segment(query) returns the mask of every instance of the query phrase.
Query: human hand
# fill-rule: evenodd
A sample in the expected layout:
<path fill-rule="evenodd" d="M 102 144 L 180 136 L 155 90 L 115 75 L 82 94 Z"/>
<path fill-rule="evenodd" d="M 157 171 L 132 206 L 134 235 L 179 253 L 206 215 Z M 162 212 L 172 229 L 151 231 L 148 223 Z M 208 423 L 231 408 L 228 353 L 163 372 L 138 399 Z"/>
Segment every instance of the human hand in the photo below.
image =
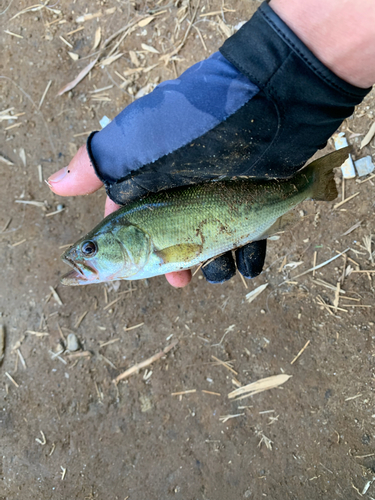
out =
<path fill-rule="evenodd" d="M 160 190 L 236 176 L 264 179 L 290 177 L 319 149 L 325 146 L 328 139 L 370 90 L 356 87 L 343 80 L 323 64 L 265 3 L 258 10 L 251 20 L 232 37 L 228 39 L 218 53 L 187 70 L 179 79 L 161 84 L 150 94 L 131 104 L 100 132 L 89 136 L 86 150 L 82 148 L 65 171 L 59 172 L 60 180 L 52 176 L 50 183 L 53 191 L 62 195 L 86 194 L 95 191 L 104 183 L 110 199 L 106 204 L 106 213 L 110 213 L 120 205 Z M 266 242 L 255 242 L 236 251 L 237 269 L 249 279 L 259 274 L 263 266 L 266 249 Z M 232 277 L 237 270 L 230 251 L 201 268 L 209 282 L 220 283 Z M 166 276 L 173 286 L 185 286 L 191 279 L 190 270 Z"/>

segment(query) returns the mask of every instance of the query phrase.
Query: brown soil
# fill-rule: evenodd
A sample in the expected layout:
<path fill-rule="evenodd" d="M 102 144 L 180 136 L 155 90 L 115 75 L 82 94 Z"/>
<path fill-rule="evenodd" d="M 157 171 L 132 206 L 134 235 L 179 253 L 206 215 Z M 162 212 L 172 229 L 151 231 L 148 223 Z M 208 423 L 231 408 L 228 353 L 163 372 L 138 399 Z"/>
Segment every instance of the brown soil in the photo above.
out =
<path fill-rule="evenodd" d="M 19 13 L 33 2 L 13 2 L 1 16 L 0 111 L 10 108 L 17 119 L 1 121 L 0 154 L 13 162 L 13 166 L 0 161 L 2 176 L 0 226 L 1 264 L 0 309 L 6 330 L 5 356 L 0 369 L 0 499 L 153 499 L 216 500 L 250 498 L 291 499 L 355 499 L 375 474 L 374 425 L 374 309 L 350 306 L 374 305 L 374 274 L 355 273 L 345 278 L 338 312 L 318 305 L 318 295 L 332 307 L 336 292 L 313 282 L 311 273 L 292 279 L 312 266 L 315 250 L 319 264 L 349 247 L 346 263 L 342 256 L 316 272 L 316 277 L 336 286 L 345 265 L 375 270 L 361 240 L 374 232 L 374 182 L 346 181 L 345 195 L 361 194 L 335 211 L 332 203 L 305 202 L 301 221 L 277 241 L 270 242 L 265 272 L 245 288 L 239 277 L 221 286 L 208 285 L 198 273 L 187 289 L 173 290 L 162 277 L 140 282 L 70 288 L 59 286 L 59 278 L 65 270 L 59 259 L 62 246 L 73 242 L 101 219 L 105 194 L 103 190 L 89 197 L 61 199 L 54 196 L 39 178 L 39 164 L 44 178 L 67 164 L 89 131 L 96 130 L 103 115 L 113 118 L 141 88 L 178 74 L 219 47 L 225 38 L 216 16 L 200 17 L 200 13 L 221 10 L 220 1 L 201 2 L 195 21 L 207 47 L 207 53 L 194 27 L 175 61 L 139 75 L 127 76 L 125 86 L 118 75 L 133 67 L 128 50 L 136 51 L 142 67 L 158 63 L 160 54 L 142 51 L 141 42 L 154 47 L 161 53 L 170 53 L 183 37 L 198 3 L 159 4 L 116 1 L 90 2 L 61 0 L 50 8 Z M 98 66 L 70 92 L 57 98 L 56 93 L 88 64 L 98 26 L 104 40 L 133 19 L 165 4 L 166 10 L 145 27 L 139 27 L 120 44 L 121 58 L 104 67 Z M 375 108 L 372 93 L 343 127 L 355 148 L 355 158 L 373 153 L 373 143 L 359 152 L 360 141 L 371 125 Z M 227 398 L 236 378 L 242 385 L 281 372 L 294 376 L 282 386 L 235 403 Z M 180 342 L 168 355 L 116 387 L 111 380 L 127 368 L 155 354 L 176 339 Z M 225 22 L 230 28 L 249 18 L 259 2 L 228 2 Z M 62 338 L 75 331 L 84 351 L 90 351 L 91 357 L 69 358 L 67 353 L 53 354 L 63 350 Z M 249 305 L 244 295 L 265 282 L 270 286 Z M 212 356 L 231 363 L 237 375 L 213 361 Z M 100 11 L 94 19 L 77 24 L 76 17 Z M 310 344 L 292 366 L 291 361 L 309 339 Z M 46 202 L 44 207 L 19 203 L 15 200 Z M 342 234 L 360 220 L 361 226 L 346 236 Z M 51 297 L 51 286 L 56 288 L 62 304 Z M 66 210 L 48 217 L 62 202 Z M 185 16 L 185 4 L 187 16 L 176 30 L 176 18 Z M 51 84 L 39 110 L 39 104 L 49 80 Z M 294 270 L 284 265 L 295 262 L 304 262 Z M 241 414 L 223 423 L 220 416 Z M 181 396 L 172 396 L 173 392 L 197 390 Z M 363 496 L 375 496 L 375 484 Z M 80 55 L 79 61 L 72 60 L 67 51 Z M 99 344 L 112 339 L 119 340 L 102 348 Z M 132 331 L 123 328 L 145 323 Z M 97 94 L 89 92 L 113 85 Z M 42 337 L 29 332 L 49 333 Z M 60 36 L 73 45 L 70 49 Z"/>

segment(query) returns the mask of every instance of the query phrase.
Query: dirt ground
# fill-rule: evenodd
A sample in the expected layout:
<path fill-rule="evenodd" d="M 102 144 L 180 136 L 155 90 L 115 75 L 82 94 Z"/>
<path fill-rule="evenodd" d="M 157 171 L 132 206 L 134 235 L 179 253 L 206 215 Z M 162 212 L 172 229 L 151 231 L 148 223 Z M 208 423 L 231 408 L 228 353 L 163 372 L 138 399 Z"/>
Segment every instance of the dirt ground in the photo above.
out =
<path fill-rule="evenodd" d="M 209 286 L 198 272 L 187 289 L 173 290 L 162 277 L 138 282 L 70 288 L 59 285 L 59 279 L 66 270 L 59 258 L 63 248 L 93 227 L 103 217 L 104 190 L 88 197 L 61 199 L 52 194 L 43 180 L 66 164 L 104 115 L 112 118 L 139 93 L 147 92 L 159 81 L 171 78 L 216 50 L 239 23 L 248 19 L 259 4 L 255 1 L 232 1 L 223 6 L 219 0 L 138 2 L 114 0 L 91 2 L 61 0 L 47 5 L 7 1 L 0 4 L 0 37 L 1 153 L 0 239 L 2 278 L 0 284 L 0 310 L 6 333 L 5 357 L 0 368 L 0 500 L 27 499 L 181 499 L 188 500 L 261 499 L 350 499 L 375 497 L 374 329 L 374 274 L 349 271 L 375 270 L 370 253 L 375 248 L 362 240 L 374 232 L 374 182 L 345 181 L 345 197 L 360 194 L 334 210 L 334 203 L 305 202 L 300 208 L 301 221 L 270 244 L 264 273 L 245 287 L 238 275 L 225 285 Z M 375 107 L 373 93 L 342 126 L 357 158 L 374 153 L 374 141 L 359 151 L 361 141 L 373 122 Z M 283 386 L 234 402 L 227 396 L 239 384 L 244 385 L 281 372 L 292 376 Z M 178 343 L 166 356 L 115 386 L 113 379 L 128 368 L 156 354 L 177 339 Z M 85 79 L 60 97 L 56 93 L 99 55 L 99 62 Z M 82 349 L 72 355 L 64 351 L 66 336 L 74 331 Z M 316 271 L 294 279 L 308 269 L 327 260 L 349 248 L 345 255 Z M 250 304 L 246 294 L 266 282 L 269 286 Z M 131 22 L 134 30 L 121 32 L 102 50 L 105 41 Z M 338 279 L 342 288 L 338 309 L 334 309 Z M 307 348 L 292 365 L 292 360 L 309 341 Z M 213 356 L 231 365 L 218 364 Z"/>

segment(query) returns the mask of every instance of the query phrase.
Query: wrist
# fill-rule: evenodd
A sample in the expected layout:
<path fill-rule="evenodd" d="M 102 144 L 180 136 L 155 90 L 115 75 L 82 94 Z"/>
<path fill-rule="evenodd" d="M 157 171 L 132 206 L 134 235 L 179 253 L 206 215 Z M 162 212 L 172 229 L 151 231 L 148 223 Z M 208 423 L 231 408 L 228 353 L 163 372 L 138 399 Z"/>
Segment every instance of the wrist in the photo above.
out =
<path fill-rule="evenodd" d="M 324 64 L 339 77 L 352 84 L 362 88 L 367 88 L 375 83 L 375 4 L 373 0 L 349 0 L 345 3 L 340 0 L 289 0 L 271 0 L 270 6 L 277 14 L 313 53 Z"/>

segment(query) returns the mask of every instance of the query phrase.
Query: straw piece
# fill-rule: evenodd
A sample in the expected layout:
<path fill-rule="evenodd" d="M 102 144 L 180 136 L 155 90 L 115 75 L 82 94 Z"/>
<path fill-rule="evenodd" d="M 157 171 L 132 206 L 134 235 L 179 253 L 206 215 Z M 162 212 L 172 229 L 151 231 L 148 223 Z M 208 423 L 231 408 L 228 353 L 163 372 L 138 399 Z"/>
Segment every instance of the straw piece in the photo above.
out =
<path fill-rule="evenodd" d="M 144 361 L 133 366 L 112 380 L 116 385 L 120 381 L 138 372 L 139 370 L 148 366 L 161 358 L 176 346 L 178 342 L 178 339 L 163 349 L 163 350 Z"/>
<path fill-rule="evenodd" d="M 298 353 L 295 357 L 291 362 L 290 364 L 293 365 L 297 359 L 301 356 L 304 351 L 308 346 L 310 344 L 310 340 L 308 340 L 301 350 Z"/>
<path fill-rule="evenodd" d="M 96 58 L 96 59 L 87 65 L 78 75 L 75 79 L 70 82 L 60 89 L 57 95 L 60 96 L 66 92 L 69 91 L 75 87 L 80 81 L 84 79 L 91 70 L 94 67 L 98 60 L 98 58 Z"/>
<path fill-rule="evenodd" d="M 333 261 L 351 249 L 349 248 L 347 248 L 347 249 L 333 257 L 322 263 L 314 267 L 309 269 L 306 271 L 296 276 L 292 276 L 293 280 L 302 276 L 309 273 L 310 272 L 321 268 Z"/>
<path fill-rule="evenodd" d="M 275 388 L 285 383 L 292 376 L 285 374 L 280 374 L 278 375 L 272 376 L 261 379 L 257 381 L 241 387 L 235 390 L 228 394 L 229 399 L 237 398 L 236 400 L 242 399 L 256 394 L 267 390 Z"/>

